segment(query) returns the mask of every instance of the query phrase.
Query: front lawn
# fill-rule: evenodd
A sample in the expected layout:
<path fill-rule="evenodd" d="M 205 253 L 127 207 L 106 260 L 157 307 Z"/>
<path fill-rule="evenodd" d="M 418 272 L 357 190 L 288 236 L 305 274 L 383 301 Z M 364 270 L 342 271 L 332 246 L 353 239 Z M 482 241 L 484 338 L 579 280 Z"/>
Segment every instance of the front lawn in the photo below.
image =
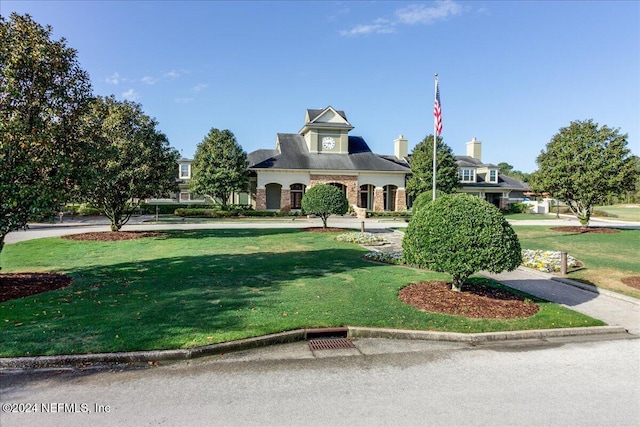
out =
<path fill-rule="evenodd" d="M 449 278 L 445 275 L 404 267 L 369 262 L 361 259 L 366 250 L 355 244 L 335 241 L 336 233 L 315 233 L 296 230 L 217 230 L 168 232 L 165 236 L 118 242 L 88 242 L 49 238 L 7 245 L 2 253 L 2 272 L 64 272 L 74 277 L 74 284 L 67 288 L 0 303 L 0 356 L 11 356 L 185 348 L 301 328 L 345 325 L 464 332 L 477 332 L 603 325 L 598 321 L 551 303 L 539 302 L 540 311 L 532 317 L 512 320 L 474 320 L 463 317 L 422 312 L 400 301 L 397 296 L 399 289 L 413 282 Z M 487 283 L 487 279 L 471 279 Z"/>
<path fill-rule="evenodd" d="M 604 234 L 596 233 L 579 233 L 554 231 L 547 227 L 537 226 L 521 226 L 515 225 L 514 229 L 518 236 L 523 249 L 535 249 L 559 251 L 565 251 L 583 263 L 585 268 L 569 273 L 568 277 L 631 296 L 640 298 L 640 291 L 623 284 L 620 280 L 625 277 L 640 276 L 640 230 L 619 230 L 619 233 Z"/>

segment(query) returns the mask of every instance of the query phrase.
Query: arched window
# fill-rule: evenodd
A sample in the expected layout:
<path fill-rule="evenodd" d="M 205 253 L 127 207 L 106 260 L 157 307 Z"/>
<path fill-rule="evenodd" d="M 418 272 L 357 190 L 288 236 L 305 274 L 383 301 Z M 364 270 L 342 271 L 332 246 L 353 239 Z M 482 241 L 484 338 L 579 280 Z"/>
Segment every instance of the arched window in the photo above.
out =
<path fill-rule="evenodd" d="M 373 210 L 374 193 L 375 187 L 369 184 L 364 185 L 360 186 L 360 196 L 358 200 L 358 207 L 367 209 L 368 210 Z"/>
<path fill-rule="evenodd" d="M 384 211 L 395 211 L 395 202 L 396 198 L 397 186 L 393 185 L 385 185 L 384 188 Z"/>
<path fill-rule="evenodd" d="M 281 185 L 273 183 L 265 185 L 266 195 L 266 210 L 279 210 L 281 206 L 280 207 L 281 199 Z"/>
<path fill-rule="evenodd" d="M 303 184 L 292 184 L 290 187 L 290 193 L 291 201 L 290 199 L 291 209 L 301 209 L 301 201 L 303 196 L 305 192 L 306 186 Z"/>

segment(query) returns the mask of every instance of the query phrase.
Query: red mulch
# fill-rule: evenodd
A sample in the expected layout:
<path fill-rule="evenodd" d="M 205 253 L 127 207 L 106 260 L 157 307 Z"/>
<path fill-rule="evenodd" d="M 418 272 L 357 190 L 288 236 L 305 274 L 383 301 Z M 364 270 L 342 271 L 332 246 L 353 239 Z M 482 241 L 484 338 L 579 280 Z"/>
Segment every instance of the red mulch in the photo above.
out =
<path fill-rule="evenodd" d="M 636 289 L 640 289 L 640 276 L 628 276 L 630 277 L 625 277 L 621 279 L 621 282 L 626 285 L 632 287 Z"/>
<path fill-rule="evenodd" d="M 82 241 L 117 241 L 130 240 L 149 237 L 157 237 L 164 236 L 166 233 L 158 232 L 126 232 L 122 231 L 114 232 L 94 232 L 68 235 L 62 236 L 64 239 Z"/>
<path fill-rule="evenodd" d="M 325 228 L 319 227 L 309 227 L 307 228 L 302 228 L 301 231 L 316 232 L 322 233 L 327 232 L 344 232 L 351 231 L 353 230 L 341 228 L 335 228 L 329 227 Z"/>
<path fill-rule="evenodd" d="M 10 273 L 6 274 L 0 274 L 0 302 L 6 301 L 36 294 L 56 289 L 64 288 L 70 285 L 73 281 L 72 277 L 64 274 L 46 273 Z"/>
<path fill-rule="evenodd" d="M 619 230 L 614 228 L 590 227 L 584 229 L 579 226 L 561 226 L 559 227 L 552 227 L 551 230 L 555 231 L 575 233 L 619 233 Z"/>
<path fill-rule="evenodd" d="M 410 285 L 400 290 L 399 295 L 400 300 L 421 310 L 426 311 L 472 318 L 508 319 L 528 317 L 537 313 L 540 308 L 532 302 L 525 302 L 523 298 L 507 291 L 477 284 L 464 284 L 462 292 L 451 291 L 449 283 L 441 281 L 419 283 Z"/>

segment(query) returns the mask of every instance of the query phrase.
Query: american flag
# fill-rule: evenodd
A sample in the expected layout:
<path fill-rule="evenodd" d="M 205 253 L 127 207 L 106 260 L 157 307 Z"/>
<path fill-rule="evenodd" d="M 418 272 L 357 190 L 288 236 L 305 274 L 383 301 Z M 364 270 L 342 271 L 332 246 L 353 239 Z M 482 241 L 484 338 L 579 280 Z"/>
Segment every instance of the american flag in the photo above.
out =
<path fill-rule="evenodd" d="M 433 109 L 434 125 L 439 136 L 442 132 L 442 106 L 440 103 L 440 86 L 438 86 L 438 82 L 436 82 L 436 99 L 433 105 Z"/>
<path fill-rule="evenodd" d="M 442 117 L 440 97 L 439 86 L 438 82 L 436 80 L 436 95 L 434 105 L 434 121 L 435 129 L 438 135 L 442 133 Z"/>

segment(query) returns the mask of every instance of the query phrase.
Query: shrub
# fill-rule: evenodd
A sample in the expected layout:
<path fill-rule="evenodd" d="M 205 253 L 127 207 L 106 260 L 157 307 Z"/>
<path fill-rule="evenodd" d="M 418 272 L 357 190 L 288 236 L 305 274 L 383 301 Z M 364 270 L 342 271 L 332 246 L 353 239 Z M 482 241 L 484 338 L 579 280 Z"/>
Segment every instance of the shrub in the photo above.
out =
<path fill-rule="evenodd" d="M 430 202 L 431 202 L 433 197 L 431 192 L 424 192 L 420 194 L 419 194 L 413 202 L 412 206 L 412 210 L 414 213 L 421 209 L 422 208 Z"/>
<path fill-rule="evenodd" d="M 102 214 L 101 210 L 85 203 L 82 203 L 78 208 L 76 212 L 78 216 L 97 216 Z"/>
<path fill-rule="evenodd" d="M 442 196 L 427 204 L 416 212 L 409 223 L 403 242 L 404 257 L 408 264 L 440 272 L 447 272 L 453 276 L 452 290 L 460 291 L 466 279 L 475 272 L 485 270 L 496 273 L 506 270 L 513 270 L 521 264 L 522 257 L 520 245 L 517 236 L 500 211 L 493 205 L 475 196 L 460 193 Z"/>
<path fill-rule="evenodd" d="M 319 216 L 323 222 L 323 228 L 327 228 L 327 218 L 332 214 L 343 215 L 348 212 L 349 204 L 343 192 L 338 188 L 334 186 L 326 184 L 319 184 L 310 188 L 304 195 L 301 202 L 304 214 L 313 214 Z"/>

